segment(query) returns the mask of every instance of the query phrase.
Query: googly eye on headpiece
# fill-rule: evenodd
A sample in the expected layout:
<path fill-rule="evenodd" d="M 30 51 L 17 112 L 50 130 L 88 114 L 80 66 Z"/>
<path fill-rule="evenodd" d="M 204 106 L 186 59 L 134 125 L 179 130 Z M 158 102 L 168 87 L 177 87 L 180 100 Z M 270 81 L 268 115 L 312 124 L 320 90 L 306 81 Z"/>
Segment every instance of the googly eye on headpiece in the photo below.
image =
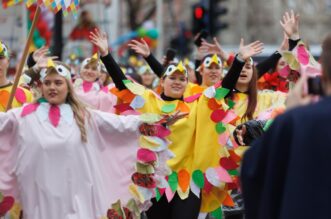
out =
<path fill-rule="evenodd" d="M 0 57 L 4 57 L 9 58 L 9 53 L 8 49 L 4 43 L 0 40 Z"/>
<path fill-rule="evenodd" d="M 217 56 L 217 54 L 212 55 L 214 56 L 209 56 L 205 58 L 202 64 L 203 66 L 208 68 L 209 67 L 214 63 L 215 64 L 221 66 L 222 64 L 222 63 L 221 59 Z M 199 68 L 196 70 L 200 70 L 200 66 Z"/>
<path fill-rule="evenodd" d="M 169 76 L 176 72 L 179 72 L 185 75 L 185 77 L 188 77 L 187 69 L 185 67 L 182 62 L 181 60 L 177 65 L 173 64 L 170 64 L 167 68 L 164 74 L 164 75 Z"/>
<path fill-rule="evenodd" d="M 88 65 L 93 63 L 97 63 L 97 70 L 100 71 L 101 71 L 101 65 L 99 60 L 98 55 L 96 52 L 92 57 L 88 58 L 87 58 L 82 62 L 81 67 L 81 71 Z"/>
<path fill-rule="evenodd" d="M 68 80 L 71 81 L 71 74 L 69 69 L 63 65 L 54 63 L 52 59 L 48 59 L 47 64 L 47 68 L 45 68 L 41 69 L 40 74 L 40 80 L 43 82 L 48 73 L 52 71 L 50 70 L 55 70 L 58 74 L 64 77 Z"/>

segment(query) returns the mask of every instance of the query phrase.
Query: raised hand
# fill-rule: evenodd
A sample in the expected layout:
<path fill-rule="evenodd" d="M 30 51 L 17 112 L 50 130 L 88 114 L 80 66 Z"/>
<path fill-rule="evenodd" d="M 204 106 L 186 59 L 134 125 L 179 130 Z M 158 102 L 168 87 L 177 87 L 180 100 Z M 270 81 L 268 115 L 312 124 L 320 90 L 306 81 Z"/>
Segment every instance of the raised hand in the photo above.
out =
<path fill-rule="evenodd" d="M 200 48 L 201 52 L 211 54 L 215 54 L 215 53 L 220 55 L 223 60 L 228 60 L 229 56 L 229 54 L 223 50 L 220 44 L 217 40 L 215 36 L 213 39 L 214 43 L 209 43 L 205 40 L 203 38 Z"/>
<path fill-rule="evenodd" d="M 238 142 L 240 145 L 245 145 L 244 140 L 243 141 L 244 137 L 244 136 L 246 133 L 246 127 L 247 126 L 243 125 L 242 126 L 239 130 L 239 128 L 236 129 L 234 134 L 236 135 Z"/>
<path fill-rule="evenodd" d="M 287 35 L 284 31 L 283 35 L 283 39 L 281 44 L 278 50 L 279 52 L 286 51 L 289 49 L 289 44 Z"/>
<path fill-rule="evenodd" d="M 294 40 L 298 40 L 300 38 L 299 33 L 299 14 L 294 14 L 293 10 L 290 11 L 292 12 L 285 12 L 285 13 L 282 20 L 280 20 L 280 24 L 282 27 L 284 31 L 290 39 Z"/>
<path fill-rule="evenodd" d="M 34 51 L 32 56 L 34 61 L 37 62 L 38 62 L 39 59 L 43 57 L 46 57 L 49 53 L 49 48 L 45 46 L 42 46 L 42 47 Z"/>
<path fill-rule="evenodd" d="M 130 48 L 131 49 L 135 51 L 136 53 L 141 55 L 145 58 L 149 56 L 150 54 L 150 49 L 148 45 L 143 38 L 142 40 L 141 38 L 141 42 L 136 40 L 131 40 L 131 41 L 128 45 Z"/>
<path fill-rule="evenodd" d="M 49 59 L 52 59 L 53 61 L 59 57 L 56 56 L 42 56 L 38 58 L 38 60 L 33 68 L 34 68 L 35 72 L 39 72 L 42 68 L 47 68 L 47 64 Z"/>
<path fill-rule="evenodd" d="M 244 45 L 244 41 L 242 37 L 240 44 L 238 55 L 240 59 L 245 60 L 253 56 L 261 53 L 263 49 L 263 43 L 259 41 L 256 41 L 247 45 Z"/>
<path fill-rule="evenodd" d="M 98 47 L 101 56 L 105 56 L 108 55 L 109 51 L 108 41 L 107 36 L 105 32 L 103 32 L 101 33 L 97 28 L 93 31 L 95 32 L 90 32 L 89 39 L 90 37 L 90 42 L 94 44 L 94 45 Z"/>

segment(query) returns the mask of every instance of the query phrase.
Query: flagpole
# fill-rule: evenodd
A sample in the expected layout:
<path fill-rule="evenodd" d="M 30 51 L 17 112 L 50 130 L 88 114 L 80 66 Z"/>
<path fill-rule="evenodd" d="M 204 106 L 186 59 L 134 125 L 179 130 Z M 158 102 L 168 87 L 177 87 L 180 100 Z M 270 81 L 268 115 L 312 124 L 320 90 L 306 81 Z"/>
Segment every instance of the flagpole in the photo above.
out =
<path fill-rule="evenodd" d="M 26 61 L 33 35 L 33 33 L 35 29 L 37 21 L 39 18 L 41 10 L 40 6 L 38 6 L 34 16 L 30 30 L 28 36 L 24 49 L 18 68 L 15 74 L 15 78 L 14 82 L 9 99 L 8 103 L 7 104 L 6 110 L 7 112 L 10 108 L 11 110 L 13 100 L 15 95 L 18 84 L 22 73 L 25 62 Z"/>

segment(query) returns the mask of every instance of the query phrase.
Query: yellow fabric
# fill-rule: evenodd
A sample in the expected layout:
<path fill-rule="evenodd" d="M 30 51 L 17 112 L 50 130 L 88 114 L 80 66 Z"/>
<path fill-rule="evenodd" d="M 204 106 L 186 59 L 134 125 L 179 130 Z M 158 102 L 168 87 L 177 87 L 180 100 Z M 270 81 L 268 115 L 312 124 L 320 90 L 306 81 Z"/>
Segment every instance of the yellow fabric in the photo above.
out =
<path fill-rule="evenodd" d="M 253 116 L 254 119 L 258 119 L 261 114 L 262 113 L 269 109 L 271 109 L 275 111 L 285 109 L 285 102 L 287 95 L 286 93 L 280 92 L 276 92 L 267 90 L 263 90 L 263 91 L 258 92 L 257 105 L 255 112 Z M 239 93 L 238 93 L 234 95 L 234 100 L 236 104 L 235 103 L 234 109 L 236 113 L 239 117 L 242 117 L 245 113 L 247 106 L 248 101 L 248 97 L 247 94 Z M 238 120 L 236 125 L 238 125 L 248 120 L 246 119 L 241 119 L 243 120 Z"/>
<path fill-rule="evenodd" d="M 195 138 L 196 116 L 196 107 L 197 101 L 196 101 L 192 103 L 184 103 L 189 107 L 190 111 L 188 116 L 178 121 L 170 127 L 171 135 L 167 137 L 171 142 L 169 148 L 175 155 L 175 157 L 168 161 L 168 165 L 172 170 L 177 172 L 182 169 L 186 169 L 191 176 L 192 171 L 193 153 L 194 142 Z M 169 101 L 165 101 L 161 99 L 155 94 L 150 90 L 146 89 L 143 96 L 145 100 L 145 105 L 141 108 L 137 110 L 142 113 L 147 113 L 166 114 L 162 111 L 162 107 L 166 104 L 176 104 L 182 103 L 184 102 L 179 100 Z"/>
<path fill-rule="evenodd" d="M 187 85 L 187 86 L 184 93 L 184 98 L 187 97 L 191 96 L 195 94 L 194 89 L 195 88 L 200 87 L 199 85 L 189 82 Z"/>
<path fill-rule="evenodd" d="M 208 102 L 210 99 L 202 94 L 202 95 L 198 101 L 197 109 L 196 136 L 194 151 L 194 162 L 193 169 L 199 169 L 204 172 L 210 167 L 216 167 L 220 165 L 219 162 L 221 157 L 229 157 L 229 153 L 225 145 L 219 145 L 219 135 L 216 131 L 216 123 L 210 119 L 213 110 L 209 109 Z M 255 119 L 261 112 L 273 107 L 284 107 L 286 96 L 286 94 L 279 92 L 262 92 L 258 94 L 258 102 L 256 111 L 254 115 Z M 224 190 L 213 187 L 213 191 L 207 194 L 204 190 L 202 193 L 202 199 L 201 212 L 211 212 L 219 208 L 226 197 Z M 234 99 L 235 103 L 234 110 L 237 115 L 241 116 L 245 113 L 247 105 L 247 94 L 234 94 Z M 228 133 L 232 134 L 236 126 L 227 123 L 226 128 Z M 239 118 L 236 125 L 242 123 Z M 219 194 L 223 194 L 220 197 Z"/>
<path fill-rule="evenodd" d="M 1 88 L 0 89 L 0 99 L 4 101 L 5 102 L 0 101 L 0 112 L 4 112 L 7 104 L 3 104 L 6 102 L 6 103 L 8 102 L 7 95 L 11 93 L 12 87 L 12 85 Z M 26 98 L 26 103 L 28 103 L 32 102 L 33 98 L 31 92 L 23 88 L 20 88 L 24 91 Z M 24 103 L 23 104 L 21 103 L 14 97 L 13 103 L 12 104 L 12 108 L 16 108 L 21 107 Z M 6 95 L 6 97 L 3 96 Z"/>

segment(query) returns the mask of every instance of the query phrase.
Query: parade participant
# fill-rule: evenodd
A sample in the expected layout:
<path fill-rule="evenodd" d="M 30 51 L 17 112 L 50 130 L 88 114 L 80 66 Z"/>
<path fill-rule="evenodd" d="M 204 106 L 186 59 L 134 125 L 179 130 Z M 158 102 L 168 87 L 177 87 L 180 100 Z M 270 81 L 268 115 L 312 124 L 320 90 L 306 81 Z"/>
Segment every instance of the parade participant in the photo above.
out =
<path fill-rule="evenodd" d="M 125 214 L 126 218 L 132 218 L 137 216 L 148 201 L 157 184 L 154 178 L 162 179 L 164 176 L 160 170 L 166 167 L 161 158 L 167 153 L 167 142 L 163 137 L 159 137 L 158 127 L 170 125 L 177 120 L 176 116 L 159 121 L 160 117 L 126 116 L 119 116 L 86 108 L 76 97 L 71 81 L 70 69 L 63 63 L 49 60 L 47 68 L 42 68 L 40 72 L 41 89 L 43 100 L 0 114 L 0 190 L 5 197 L 11 196 L 22 205 L 23 212 L 21 216 L 27 219 L 52 219 L 65 218 L 80 219 L 103 218 L 117 218 Z M 130 193 L 139 194 L 140 199 L 134 199 Z M 137 185 L 132 183 L 131 178 L 135 183 L 145 181 Z M 148 142 L 153 141 L 153 148 Z"/>
<path fill-rule="evenodd" d="M 99 60 L 98 55 L 95 53 L 91 58 L 87 58 L 82 62 L 81 67 L 80 74 L 80 78 L 76 79 L 75 84 L 74 82 L 75 91 L 78 97 L 86 104 L 96 109 L 106 112 L 115 112 L 114 106 L 115 106 L 117 102 L 117 98 L 109 92 L 108 86 L 104 86 L 99 82 L 99 78 L 101 74 L 101 69 L 102 65 Z"/>
<path fill-rule="evenodd" d="M 1 40 L 0 43 L 0 112 L 4 112 L 6 109 L 9 99 L 10 94 L 12 91 L 13 84 L 7 78 L 7 74 L 9 67 L 9 61 L 10 57 L 8 48 Z M 32 95 L 27 89 L 20 87 L 18 87 L 15 92 L 15 96 L 11 107 L 13 108 L 22 106 L 25 103 L 31 102 L 32 100 Z"/>
<path fill-rule="evenodd" d="M 191 101 L 187 102 L 183 97 L 187 80 L 187 72 L 181 62 L 177 63 L 170 63 L 161 79 L 161 84 L 164 90 L 159 97 L 151 91 L 128 82 L 124 75 L 108 51 L 107 43 L 107 39 L 99 33 L 91 33 L 92 42 L 99 46 L 102 60 L 107 68 L 112 69 L 112 77 L 116 86 L 119 90 L 118 95 L 123 97 L 127 104 L 140 112 L 153 112 L 161 114 L 166 113 L 173 113 L 177 110 L 184 112 L 189 112 L 188 117 L 181 120 L 172 127 L 172 133 L 169 137 L 172 143 L 169 148 L 174 152 L 175 157 L 168 162 L 172 171 L 169 180 L 174 179 L 178 180 L 178 184 L 174 185 L 170 182 L 171 186 L 166 188 L 165 195 L 158 202 L 154 202 L 154 206 L 146 214 L 151 218 L 197 218 L 200 210 L 200 204 L 201 200 L 198 195 L 191 192 L 191 186 L 194 169 L 192 167 L 195 161 L 191 154 L 195 151 L 195 142 L 196 112 L 198 101 Z M 234 86 L 240 73 L 240 67 L 239 71 L 235 69 L 229 71 L 229 77 L 224 83 Z M 246 46 L 247 54 L 254 54 L 260 50 L 260 45 L 257 41 L 255 44 Z M 128 88 L 134 95 L 130 97 L 125 91 Z M 213 60 L 219 61 L 217 56 L 213 56 Z M 232 71 L 236 72 L 236 74 L 230 72 Z"/>
<path fill-rule="evenodd" d="M 181 172 L 185 178 L 192 172 L 191 168 L 193 160 L 192 151 L 194 143 L 196 112 L 194 105 L 197 103 L 185 103 L 183 99 L 183 94 L 187 83 L 187 71 L 181 62 L 170 64 L 162 77 L 161 82 L 163 89 L 161 96 L 159 96 L 151 90 L 132 82 L 128 81 L 126 77 L 109 52 L 107 38 L 102 34 L 97 31 L 91 34 L 91 40 L 95 45 L 99 47 L 101 58 L 109 72 L 118 90 L 116 92 L 123 103 L 129 105 L 129 109 L 139 111 L 137 112 L 164 114 L 171 115 L 179 111 L 184 117 L 171 127 L 171 133 L 168 137 L 171 142 L 169 149 L 176 155 L 168 163 L 172 171 Z M 183 187 L 179 187 L 172 191 L 170 187 L 159 187 L 160 191 L 164 188 L 172 197 L 164 195 L 159 201 L 153 200 L 153 205 L 147 213 L 148 218 L 152 219 L 157 218 L 197 218 L 199 211 L 201 200 L 192 194 L 186 185 Z"/>

